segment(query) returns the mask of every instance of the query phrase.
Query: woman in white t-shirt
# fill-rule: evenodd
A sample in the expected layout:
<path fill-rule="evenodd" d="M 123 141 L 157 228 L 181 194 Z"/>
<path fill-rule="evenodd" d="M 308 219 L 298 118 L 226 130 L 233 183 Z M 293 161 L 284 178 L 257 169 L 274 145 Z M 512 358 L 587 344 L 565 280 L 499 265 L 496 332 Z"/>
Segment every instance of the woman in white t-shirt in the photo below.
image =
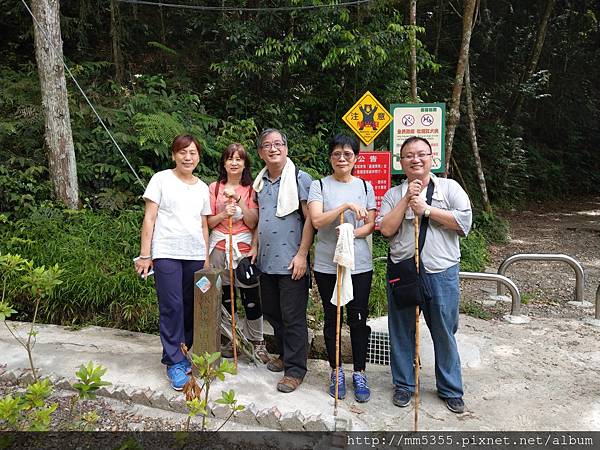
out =
<path fill-rule="evenodd" d="M 142 229 L 140 254 L 136 261 L 136 271 L 145 279 L 150 270 L 154 268 L 156 289 L 159 303 L 159 330 L 163 348 L 162 363 L 167 366 L 167 375 L 174 390 L 181 390 L 188 380 L 191 367 L 180 348 L 181 342 L 191 349 L 193 334 L 194 273 L 208 263 L 208 229 L 207 218 L 211 213 L 208 186 L 193 174 L 200 157 L 200 145 L 192 135 L 179 135 L 174 139 L 171 148 L 175 168 L 156 173 L 151 179 L 144 194 L 145 211 Z"/>
<path fill-rule="evenodd" d="M 359 149 L 357 140 L 344 135 L 335 135 L 329 143 L 329 153 L 333 174 L 320 180 L 313 181 L 309 192 L 308 206 L 313 226 L 318 229 L 314 263 L 314 274 L 324 310 L 324 338 L 332 372 L 330 377 L 329 392 L 331 396 L 335 396 L 336 377 L 336 305 L 331 303 L 336 284 L 337 265 L 333 261 L 337 239 L 337 227 L 340 223 L 340 215 L 344 214 L 344 223 L 353 225 L 354 243 L 354 268 L 351 272 L 353 299 L 344 306 L 350 331 L 350 335 L 354 372 L 352 376 L 355 400 L 359 402 L 367 402 L 371 396 L 365 373 L 367 350 L 370 329 L 366 323 L 368 315 L 368 303 L 373 271 L 371 251 L 365 238 L 373 232 L 376 209 L 374 191 L 371 184 L 353 176 L 352 172 L 357 160 Z M 343 399 L 346 393 L 345 376 L 341 366 L 342 359 L 340 353 L 339 358 L 338 385 L 338 398 Z"/>

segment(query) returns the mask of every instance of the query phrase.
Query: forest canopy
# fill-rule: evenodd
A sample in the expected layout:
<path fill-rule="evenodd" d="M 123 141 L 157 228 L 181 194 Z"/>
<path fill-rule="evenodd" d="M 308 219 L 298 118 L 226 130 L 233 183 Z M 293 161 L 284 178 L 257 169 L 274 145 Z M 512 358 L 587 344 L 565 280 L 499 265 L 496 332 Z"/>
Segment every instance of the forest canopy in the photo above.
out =
<path fill-rule="evenodd" d="M 377 0 L 343 6 L 327 2 L 301 0 L 256 2 L 178 0 L 172 4 L 210 7 L 214 10 L 166 7 L 119 0 L 60 1 L 61 27 L 65 60 L 142 178 L 147 181 L 154 171 L 169 166 L 168 143 L 177 132 L 190 131 L 202 139 L 203 153 L 200 177 L 215 179 L 217 154 L 231 141 L 241 141 L 253 150 L 256 133 L 269 125 L 287 131 L 293 156 L 315 176 L 327 173 L 328 163 L 322 150 L 334 132 L 350 132 L 340 119 L 344 112 L 368 89 L 385 105 L 410 101 L 408 2 Z M 598 191 L 599 143 L 600 38 L 597 1 L 554 1 L 539 59 L 530 77 L 526 75 L 540 22 L 549 0 L 528 1 L 478 2 L 470 46 L 470 74 L 482 163 L 493 204 L 508 204 L 531 198 L 544 198 Z M 33 23 L 22 2 L 3 1 L 0 85 L 0 211 L 12 211 L 49 198 L 42 112 L 32 35 Z M 135 202 L 142 189 L 70 79 L 66 79 L 82 201 L 99 208 L 119 208 Z M 449 101 L 461 39 L 462 1 L 433 0 L 417 2 L 417 63 L 419 100 L 425 102 Z M 449 175 L 464 183 L 477 206 L 479 195 L 465 120 L 460 120 Z M 388 149 L 389 133 L 382 133 L 375 143 L 376 149 Z M 274 9 L 312 6 L 312 9 Z"/>

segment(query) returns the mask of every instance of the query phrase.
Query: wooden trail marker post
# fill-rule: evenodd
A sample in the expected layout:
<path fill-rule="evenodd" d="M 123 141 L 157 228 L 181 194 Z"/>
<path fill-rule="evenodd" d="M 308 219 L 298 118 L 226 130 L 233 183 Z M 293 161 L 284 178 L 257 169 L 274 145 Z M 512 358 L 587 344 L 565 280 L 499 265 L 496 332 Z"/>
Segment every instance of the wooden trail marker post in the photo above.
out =
<path fill-rule="evenodd" d="M 192 353 L 199 355 L 204 354 L 204 352 L 212 353 L 220 351 L 221 343 L 220 337 L 221 311 L 221 276 L 222 270 L 213 268 L 204 268 L 194 273 L 194 307 L 193 340 Z"/>

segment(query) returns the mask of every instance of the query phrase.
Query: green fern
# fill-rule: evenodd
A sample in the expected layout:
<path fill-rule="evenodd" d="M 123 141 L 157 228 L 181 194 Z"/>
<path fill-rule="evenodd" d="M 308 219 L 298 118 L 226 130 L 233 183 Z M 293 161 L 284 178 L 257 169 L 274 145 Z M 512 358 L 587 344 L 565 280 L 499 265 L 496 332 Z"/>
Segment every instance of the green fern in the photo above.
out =
<path fill-rule="evenodd" d="M 162 112 L 156 112 L 158 113 L 146 114 L 137 113 L 133 118 L 135 128 L 138 133 L 138 143 L 140 147 L 145 148 L 151 147 L 157 156 L 168 156 L 170 144 L 175 136 L 185 132 L 185 128 L 176 115 Z"/>

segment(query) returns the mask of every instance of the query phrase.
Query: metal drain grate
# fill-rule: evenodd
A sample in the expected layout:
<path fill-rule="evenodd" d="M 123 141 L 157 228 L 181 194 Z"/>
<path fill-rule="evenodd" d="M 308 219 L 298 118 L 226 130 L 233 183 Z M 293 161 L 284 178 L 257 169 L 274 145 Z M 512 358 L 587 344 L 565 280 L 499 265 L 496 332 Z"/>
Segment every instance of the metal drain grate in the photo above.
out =
<path fill-rule="evenodd" d="M 369 339 L 367 353 L 367 362 L 380 365 L 390 365 L 390 349 L 389 336 L 388 332 L 372 331 Z"/>

